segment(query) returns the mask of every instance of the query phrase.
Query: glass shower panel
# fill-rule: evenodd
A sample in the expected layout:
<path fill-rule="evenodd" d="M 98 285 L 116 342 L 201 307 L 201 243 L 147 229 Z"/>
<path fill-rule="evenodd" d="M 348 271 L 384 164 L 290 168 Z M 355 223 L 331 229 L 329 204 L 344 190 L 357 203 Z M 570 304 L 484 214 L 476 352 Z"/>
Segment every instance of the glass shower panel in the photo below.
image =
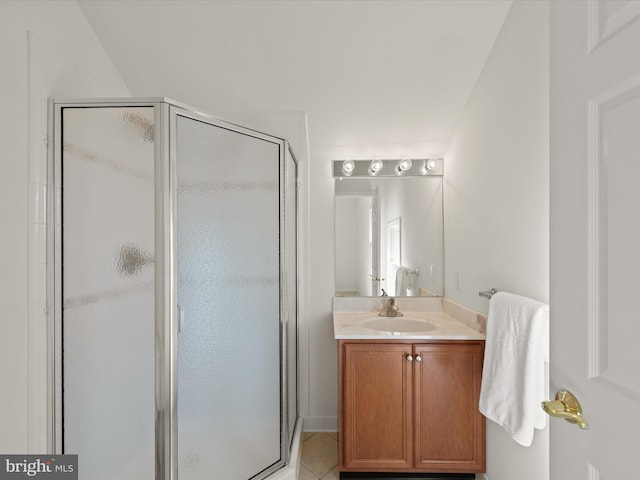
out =
<path fill-rule="evenodd" d="M 298 372 L 297 368 L 298 340 L 297 268 L 297 164 L 291 152 L 287 150 L 286 154 L 285 177 L 285 207 L 284 211 L 285 235 L 286 308 L 287 340 L 287 387 L 288 403 L 287 407 L 288 423 L 288 447 L 291 448 L 296 421 L 298 417 Z"/>
<path fill-rule="evenodd" d="M 62 291 L 63 453 L 79 454 L 82 478 L 97 480 L 150 480 L 155 478 L 155 408 L 154 235 L 154 107 L 104 107 L 100 108 L 62 108 Z"/>
<path fill-rule="evenodd" d="M 181 480 L 212 478 L 236 480 L 253 478 L 282 461 L 281 438 L 280 288 L 279 207 L 280 144 L 237 131 L 177 115 L 176 119 L 177 219 L 177 251 L 178 297 L 180 332 L 178 336 L 178 472 Z"/>

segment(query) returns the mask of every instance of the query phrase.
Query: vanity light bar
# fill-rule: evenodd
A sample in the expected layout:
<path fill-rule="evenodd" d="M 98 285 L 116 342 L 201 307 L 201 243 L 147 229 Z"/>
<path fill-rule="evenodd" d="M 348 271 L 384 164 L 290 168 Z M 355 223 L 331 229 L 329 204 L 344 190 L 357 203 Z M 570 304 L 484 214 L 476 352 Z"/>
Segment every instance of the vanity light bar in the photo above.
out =
<path fill-rule="evenodd" d="M 333 161 L 333 177 L 341 179 L 346 178 L 387 177 L 419 177 L 432 176 L 439 177 L 444 175 L 444 162 L 443 158 L 397 158 L 395 159 L 364 159 L 356 160 L 346 159 Z"/>

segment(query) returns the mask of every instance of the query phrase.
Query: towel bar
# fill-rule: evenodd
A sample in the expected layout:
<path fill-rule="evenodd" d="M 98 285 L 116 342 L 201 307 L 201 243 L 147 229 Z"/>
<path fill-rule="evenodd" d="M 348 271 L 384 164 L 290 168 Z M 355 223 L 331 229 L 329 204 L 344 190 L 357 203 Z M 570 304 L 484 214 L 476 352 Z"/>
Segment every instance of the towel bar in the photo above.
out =
<path fill-rule="evenodd" d="M 483 291 L 479 292 L 479 296 L 491 299 L 492 296 L 498 292 L 497 289 L 493 288 L 487 291 Z"/>

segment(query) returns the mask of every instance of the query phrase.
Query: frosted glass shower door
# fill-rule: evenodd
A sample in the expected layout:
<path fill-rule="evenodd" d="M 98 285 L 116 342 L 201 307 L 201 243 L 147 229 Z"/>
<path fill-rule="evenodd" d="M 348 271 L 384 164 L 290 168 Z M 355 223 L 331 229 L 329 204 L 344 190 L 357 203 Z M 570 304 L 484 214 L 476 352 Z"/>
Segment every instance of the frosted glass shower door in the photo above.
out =
<path fill-rule="evenodd" d="M 211 124 L 183 114 L 175 113 L 174 157 L 173 162 L 177 177 L 176 227 L 179 325 L 178 344 L 178 468 L 180 480 L 209 478 L 232 480 L 259 478 L 283 463 L 281 398 L 282 382 L 280 306 L 280 170 L 283 142 L 249 131 Z"/>
<path fill-rule="evenodd" d="M 80 478 L 96 480 L 150 480 L 155 478 L 155 398 L 154 235 L 154 202 L 155 108 L 150 107 L 122 107 L 62 108 L 59 121 L 63 124 L 59 140 L 61 160 L 55 169 L 61 173 L 56 186 L 61 192 L 61 266 L 62 389 L 62 408 L 58 420 L 62 425 L 61 453 L 79 454 Z"/>

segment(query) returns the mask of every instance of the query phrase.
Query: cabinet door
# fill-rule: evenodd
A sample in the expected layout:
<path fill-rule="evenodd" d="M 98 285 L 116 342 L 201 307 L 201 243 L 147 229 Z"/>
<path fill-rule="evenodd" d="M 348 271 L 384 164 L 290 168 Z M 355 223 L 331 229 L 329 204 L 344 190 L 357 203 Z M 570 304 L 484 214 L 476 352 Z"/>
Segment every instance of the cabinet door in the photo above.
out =
<path fill-rule="evenodd" d="M 409 360 L 412 354 L 411 345 L 365 344 L 343 344 L 342 356 L 342 407 L 341 468 L 357 471 L 382 471 L 392 469 L 405 469 L 413 467 L 413 437 L 412 392 L 413 362 Z"/>
<path fill-rule="evenodd" d="M 485 419 L 478 409 L 483 357 L 483 343 L 467 343 L 462 344 L 428 345 L 414 345 L 415 360 L 415 414 L 416 418 L 415 447 L 415 468 L 444 472 L 485 472 Z"/>

